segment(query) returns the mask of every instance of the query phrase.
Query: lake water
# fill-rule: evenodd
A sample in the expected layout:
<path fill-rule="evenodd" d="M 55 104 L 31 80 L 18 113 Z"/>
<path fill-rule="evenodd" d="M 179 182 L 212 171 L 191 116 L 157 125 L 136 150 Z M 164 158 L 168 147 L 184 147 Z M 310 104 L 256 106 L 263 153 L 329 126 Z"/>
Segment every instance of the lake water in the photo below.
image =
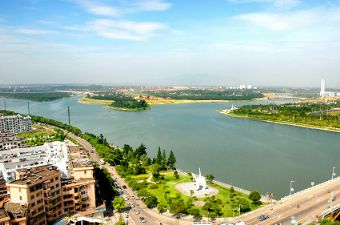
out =
<path fill-rule="evenodd" d="M 219 114 L 217 110 L 230 107 L 232 103 L 205 103 L 153 106 L 152 110 L 140 112 L 127 112 L 115 111 L 100 105 L 93 105 L 79 104 L 76 96 L 51 102 L 30 102 L 30 113 L 67 122 L 67 106 L 70 105 L 71 111 L 71 123 L 85 131 L 106 136 L 109 141 L 116 145 L 122 145 L 126 143 L 136 147 L 143 142 L 152 156 L 159 146 L 168 150 L 173 149 L 177 158 L 177 165 L 180 169 L 195 171 L 200 167 L 203 174 L 213 173 L 216 179 L 250 190 L 257 190 L 263 193 L 274 192 L 278 198 L 289 194 L 289 181 L 294 180 L 294 187 L 296 191 L 310 186 L 312 181 L 318 183 L 331 178 L 332 166 L 336 166 L 340 172 L 340 134 L 296 127 L 234 118 Z M 27 101 L 21 100 L 7 99 L 7 109 L 27 114 Z M 233 105 L 251 104 L 240 102 Z M 0 101 L 1 109 L 5 108 Z"/>

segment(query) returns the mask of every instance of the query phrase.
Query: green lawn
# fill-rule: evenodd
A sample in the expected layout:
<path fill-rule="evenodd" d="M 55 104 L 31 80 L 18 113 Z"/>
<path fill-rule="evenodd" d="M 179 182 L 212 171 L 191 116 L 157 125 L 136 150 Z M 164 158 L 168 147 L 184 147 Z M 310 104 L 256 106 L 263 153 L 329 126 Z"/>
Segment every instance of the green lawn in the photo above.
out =
<path fill-rule="evenodd" d="M 61 141 L 62 139 L 62 131 L 56 129 L 54 130 L 47 130 L 41 127 L 37 126 L 36 126 L 34 130 L 31 132 L 22 133 L 18 134 L 18 136 L 26 140 L 26 143 L 31 146 L 35 146 L 42 145 L 46 142 Z"/>
<path fill-rule="evenodd" d="M 185 202 L 189 201 L 191 197 L 185 195 L 175 189 L 175 186 L 180 183 L 192 181 L 190 175 L 180 175 L 179 179 L 176 179 L 172 171 L 168 171 L 160 173 L 164 176 L 164 179 L 156 184 L 149 183 L 146 190 L 157 197 L 158 201 L 159 202 L 165 205 L 169 205 L 167 199 L 172 198 L 182 198 Z M 239 199 L 243 199 L 250 203 L 251 211 L 261 206 L 251 204 L 251 200 L 249 200 L 247 195 L 234 191 L 234 194 L 232 196 L 229 189 L 219 186 L 215 184 L 209 184 L 209 186 L 213 187 L 219 190 L 219 193 L 215 197 L 217 203 L 221 208 L 223 213 L 223 217 L 229 217 L 233 216 L 232 208 L 235 212 L 235 216 L 238 215 L 238 203 Z M 145 181 L 149 178 L 150 174 L 144 174 L 131 177 L 140 181 Z M 208 216 L 208 213 L 202 207 L 194 206 L 192 207 L 200 210 L 200 214 L 204 216 Z M 197 201 L 201 201 L 206 202 L 209 198 L 192 198 L 193 202 Z"/>

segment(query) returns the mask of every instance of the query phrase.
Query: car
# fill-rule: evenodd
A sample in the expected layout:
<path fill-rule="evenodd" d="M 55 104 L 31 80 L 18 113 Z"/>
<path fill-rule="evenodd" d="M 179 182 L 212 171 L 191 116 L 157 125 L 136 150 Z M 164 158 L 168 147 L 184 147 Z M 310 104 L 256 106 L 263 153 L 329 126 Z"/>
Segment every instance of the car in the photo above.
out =
<path fill-rule="evenodd" d="M 146 222 L 145 218 L 141 216 L 140 219 L 141 223 L 146 223 Z"/>
<path fill-rule="evenodd" d="M 264 214 L 262 214 L 259 216 L 259 220 L 262 221 L 263 221 L 269 218 L 269 216 Z"/>
<path fill-rule="evenodd" d="M 127 186 L 125 185 L 121 186 L 124 188 L 122 189 L 127 189 Z"/>
<path fill-rule="evenodd" d="M 140 211 L 137 209 L 134 210 L 136 215 L 140 214 Z"/>

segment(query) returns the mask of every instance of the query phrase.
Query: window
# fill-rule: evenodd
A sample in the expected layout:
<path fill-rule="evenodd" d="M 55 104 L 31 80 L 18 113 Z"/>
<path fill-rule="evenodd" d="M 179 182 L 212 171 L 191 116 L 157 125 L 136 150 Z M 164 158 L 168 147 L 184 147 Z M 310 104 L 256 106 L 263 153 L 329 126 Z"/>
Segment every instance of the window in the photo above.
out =
<path fill-rule="evenodd" d="M 21 188 L 19 188 L 19 192 L 21 192 Z"/>
<path fill-rule="evenodd" d="M 85 175 L 87 172 L 87 170 L 85 170 L 84 173 Z"/>
<path fill-rule="evenodd" d="M 22 200 L 22 196 L 20 196 L 20 200 Z"/>

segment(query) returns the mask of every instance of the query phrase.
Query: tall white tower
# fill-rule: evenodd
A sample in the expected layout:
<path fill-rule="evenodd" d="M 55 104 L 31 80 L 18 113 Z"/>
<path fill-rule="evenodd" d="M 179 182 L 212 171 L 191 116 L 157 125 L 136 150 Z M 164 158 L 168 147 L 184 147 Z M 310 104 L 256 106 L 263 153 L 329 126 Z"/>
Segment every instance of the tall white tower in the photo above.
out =
<path fill-rule="evenodd" d="M 325 79 L 321 79 L 321 84 L 320 97 L 324 97 L 325 96 L 326 88 L 326 80 Z"/>
<path fill-rule="evenodd" d="M 325 92 L 326 90 L 326 81 L 327 80 L 323 79 L 321 81 L 321 92 Z"/>

